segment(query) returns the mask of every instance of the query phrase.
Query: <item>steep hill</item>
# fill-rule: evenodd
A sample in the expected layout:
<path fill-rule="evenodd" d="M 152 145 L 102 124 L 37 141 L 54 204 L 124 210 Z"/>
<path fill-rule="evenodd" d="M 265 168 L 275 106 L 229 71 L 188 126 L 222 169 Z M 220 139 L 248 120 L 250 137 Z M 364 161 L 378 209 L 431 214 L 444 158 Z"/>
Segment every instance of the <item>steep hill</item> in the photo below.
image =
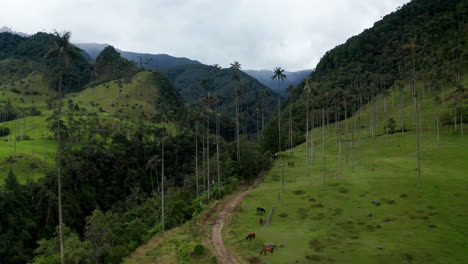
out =
<path fill-rule="evenodd" d="M 278 92 L 278 85 L 277 80 L 272 80 L 273 71 L 269 70 L 243 70 L 244 72 L 258 80 L 259 82 L 268 87 L 273 91 Z M 295 86 L 302 82 L 313 70 L 301 70 L 303 71 L 289 72 L 285 72 L 287 77 L 285 81 L 279 83 L 279 90 L 281 94 L 286 95 L 287 92 L 286 89 L 289 85 Z"/>
<path fill-rule="evenodd" d="M 345 111 L 348 116 L 362 105 L 383 94 L 390 88 L 411 84 L 413 80 L 413 57 L 414 59 L 414 80 L 420 84 L 416 89 L 417 97 L 433 96 L 445 86 L 462 88 L 461 82 L 468 66 L 468 25 L 464 22 L 468 16 L 468 1 L 455 1 L 428 0 L 426 1 L 413 1 L 375 23 L 373 27 L 365 30 L 359 35 L 352 37 L 343 44 L 327 52 L 319 62 L 314 72 L 309 75 L 311 88 L 310 101 L 310 109 L 326 109 L 327 123 L 345 118 Z M 305 126 L 304 121 L 306 104 L 305 81 L 296 87 L 292 100 L 285 105 L 282 115 L 283 150 L 288 143 L 289 109 L 292 106 L 293 120 L 293 145 L 304 142 Z M 271 129 L 265 134 L 274 135 L 264 144 L 273 150 L 277 149 L 277 125 L 270 124 L 267 129 Z M 459 105 L 458 111 L 466 114 L 466 109 Z"/>
<path fill-rule="evenodd" d="M 179 65 L 190 64 L 200 64 L 200 62 L 193 60 L 171 56 L 166 54 L 158 54 L 138 53 L 134 52 L 124 51 L 117 49 L 123 58 L 127 59 L 136 63 L 137 65 L 146 69 L 154 70 L 166 67 L 170 67 Z M 77 43 L 76 46 L 86 51 L 89 55 L 91 60 L 96 60 L 98 56 L 104 49 L 110 45 L 106 44 L 88 43 Z"/>

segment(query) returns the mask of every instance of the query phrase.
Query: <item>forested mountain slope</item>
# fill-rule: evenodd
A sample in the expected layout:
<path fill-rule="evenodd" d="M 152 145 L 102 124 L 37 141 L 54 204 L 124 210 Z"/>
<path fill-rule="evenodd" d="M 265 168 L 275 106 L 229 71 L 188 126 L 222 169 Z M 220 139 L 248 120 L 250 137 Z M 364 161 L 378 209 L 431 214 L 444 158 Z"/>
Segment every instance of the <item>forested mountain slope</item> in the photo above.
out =
<path fill-rule="evenodd" d="M 391 87 L 400 87 L 411 84 L 413 80 L 419 84 L 415 94 L 419 97 L 432 96 L 444 86 L 454 87 L 462 91 L 462 79 L 468 67 L 468 24 L 466 19 L 468 15 L 468 1 L 447 0 L 428 0 L 426 1 L 412 1 L 396 11 L 384 17 L 373 26 L 326 53 L 319 62 L 314 72 L 309 75 L 311 90 L 309 96 L 311 110 L 316 109 L 326 109 L 327 122 L 341 119 L 355 111 L 364 103 L 371 102 L 373 98 L 387 94 L 386 90 Z M 283 137 L 288 138 L 289 120 L 289 108 L 292 107 L 293 125 L 293 144 L 304 141 L 305 125 L 306 94 L 303 82 L 295 88 L 292 99 L 288 101 L 288 105 L 283 107 L 282 119 Z M 269 135 L 276 133 L 269 146 L 277 150 L 277 140 L 273 139 L 278 137 L 277 125 L 269 124 Z M 458 105 L 463 113 L 467 111 L 462 105 Z M 287 140 L 283 140 L 283 148 L 287 146 Z"/>
<path fill-rule="evenodd" d="M 268 93 L 266 97 L 262 95 L 262 91 L 269 89 L 250 76 L 242 72 L 239 72 L 240 82 L 232 81 L 234 71 L 230 69 L 223 69 L 218 73 L 213 72 L 213 67 L 201 64 L 184 65 L 161 69 L 159 71 L 165 74 L 185 100 L 192 104 L 202 104 L 200 99 L 209 92 L 219 95 L 222 99 L 218 109 L 223 115 L 233 119 L 235 115 L 235 90 L 240 87 L 242 93 L 239 98 L 240 120 L 242 127 L 241 129 L 243 133 L 248 133 L 252 134 L 256 132 L 257 126 L 256 122 L 257 118 L 261 119 L 261 110 L 264 104 L 265 117 L 269 118 L 276 109 L 277 95 L 273 92 Z M 206 86 L 201 85 L 201 80 L 207 80 Z"/>

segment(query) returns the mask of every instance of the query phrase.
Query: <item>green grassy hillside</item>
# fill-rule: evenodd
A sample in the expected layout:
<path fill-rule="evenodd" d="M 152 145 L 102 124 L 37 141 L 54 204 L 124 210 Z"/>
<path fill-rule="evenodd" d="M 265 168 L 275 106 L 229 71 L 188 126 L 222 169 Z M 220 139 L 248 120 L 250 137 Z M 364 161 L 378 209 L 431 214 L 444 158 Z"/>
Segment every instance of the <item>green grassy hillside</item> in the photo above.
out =
<path fill-rule="evenodd" d="M 56 101 L 52 99 L 57 93 L 49 88 L 49 83 L 41 73 L 33 72 L 18 80 L 6 82 L 1 87 L 1 95 L 0 106 L 9 102 L 18 111 L 19 119 L 0 123 L 0 127 L 10 128 L 10 134 L 0 138 L 0 181 L 3 185 L 3 178 L 7 176 L 8 171 L 12 169 L 20 181 L 24 183 L 28 179 L 43 177 L 47 170 L 55 167 L 55 160 L 56 146 L 55 139 L 49 128 L 49 123 L 47 119 L 55 109 Z M 115 123 L 123 121 L 130 126 L 138 120 L 147 120 L 161 113 L 162 109 L 168 109 L 169 113 L 173 115 L 181 109 L 182 103 L 178 95 L 167 80 L 160 74 L 147 71 L 140 71 L 128 80 L 120 79 L 103 83 L 88 88 L 80 92 L 67 94 L 63 100 L 64 105 L 63 112 L 63 120 L 70 112 L 67 106 L 71 103 L 76 104 L 81 108 L 85 108 L 85 115 L 80 117 L 86 119 L 88 114 L 99 113 L 99 118 L 102 124 L 107 123 Z M 40 112 L 38 116 L 30 116 L 28 110 L 33 107 Z M 169 126 L 173 134 L 176 130 L 174 126 Z M 17 157 L 15 162 L 9 157 Z M 33 171 L 34 163 L 37 167 Z"/>
<path fill-rule="evenodd" d="M 285 192 L 281 192 L 281 180 L 282 172 L 281 161 L 277 160 L 263 183 L 245 199 L 231 223 L 224 231 L 225 241 L 244 263 L 460 263 L 466 258 L 468 218 L 465 211 L 468 205 L 468 180 L 465 176 L 468 169 L 466 144 L 461 144 L 460 126 L 455 133 L 453 124 L 441 125 L 439 145 L 436 139 L 432 116 L 433 96 L 427 93 L 421 103 L 422 129 L 422 157 L 421 186 L 417 185 L 416 136 L 414 131 L 384 135 L 383 98 L 376 98 L 377 120 L 377 137 L 372 138 L 368 129 L 369 117 L 369 104 L 348 120 L 340 121 L 340 133 L 342 137 L 342 171 L 339 170 L 338 154 L 339 148 L 332 124 L 324 128 L 315 129 L 316 150 L 310 166 L 310 176 L 306 174 L 305 143 L 296 147 L 293 154 L 289 152 L 283 154 L 285 163 L 294 162 L 295 166 L 285 166 Z M 406 129 L 414 130 L 410 101 L 406 98 L 406 107 L 399 107 L 400 93 L 395 89 L 387 99 L 389 115 L 399 123 L 400 109 L 404 110 Z M 444 103 L 435 104 L 434 113 L 452 113 L 454 101 L 450 90 L 445 88 Z M 260 226 L 259 219 L 256 210 L 258 206 L 265 207 L 268 211 L 275 208 L 270 226 Z M 322 130 L 325 134 L 325 188 L 322 183 L 322 158 L 319 137 Z M 271 255 L 259 256 L 263 243 L 283 244 Z M 348 162 L 345 157 L 344 122 L 348 122 L 349 129 Z M 354 144 L 351 146 L 351 131 L 354 121 L 363 128 L 360 141 L 357 128 L 354 132 Z M 245 236 L 253 231 L 258 235 L 255 241 L 245 241 Z M 380 201 L 380 206 L 372 205 L 373 200 Z M 390 105 L 393 96 L 394 108 Z"/>

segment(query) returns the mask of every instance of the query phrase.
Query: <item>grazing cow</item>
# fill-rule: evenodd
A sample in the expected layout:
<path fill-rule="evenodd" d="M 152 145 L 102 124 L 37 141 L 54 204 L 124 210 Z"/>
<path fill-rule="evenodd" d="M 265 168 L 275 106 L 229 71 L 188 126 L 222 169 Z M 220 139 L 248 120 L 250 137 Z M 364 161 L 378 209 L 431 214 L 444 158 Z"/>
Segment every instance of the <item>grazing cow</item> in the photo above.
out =
<path fill-rule="evenodd" d="M 269 252 L 273 253 L 273 248 L 264 248 L 260 251 L 260 255 L 262 255 L 263 252 L 266 256 L 267 252 Z"/>
<path fill-rule="evenodd" d="M 260 212 L 264 213 L 267 211 L 263 208 L 259 207 L 257 207 L 257 213 Z"/>
<path fill-rule="evenodd" d="M 263 224 L 263 218 L 259 218 L 261 219 L 259 221 L 262 226 Z"/>
<path fill-rule="evenodd" d="M 255 233 L 251 233 L 246 236 L 246 240 L 250 240 L 255 239 L 255 235 L 256 237 Z"/>
<path fill-rule="evenodd" d="M 295 164 L 294 162 L 288 162 L 288 165 L 292 167 L 296 165 Z"/>
<path fill-rule="evenodd" d="M 377 206 L 381 205 L 380 204 L 380 202 L 373 200 L 372 203 Z"/>

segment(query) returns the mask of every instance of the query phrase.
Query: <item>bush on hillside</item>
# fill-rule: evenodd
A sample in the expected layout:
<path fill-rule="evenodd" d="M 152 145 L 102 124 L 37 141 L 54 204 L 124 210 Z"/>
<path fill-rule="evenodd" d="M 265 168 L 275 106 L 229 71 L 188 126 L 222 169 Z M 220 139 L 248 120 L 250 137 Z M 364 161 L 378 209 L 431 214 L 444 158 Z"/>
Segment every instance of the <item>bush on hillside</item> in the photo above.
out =
<path fill-rule="evenodd" d="M 7 127 L 0 127 L 0 137 L 7 136 L 10 134 L 10 129 Z"/>

